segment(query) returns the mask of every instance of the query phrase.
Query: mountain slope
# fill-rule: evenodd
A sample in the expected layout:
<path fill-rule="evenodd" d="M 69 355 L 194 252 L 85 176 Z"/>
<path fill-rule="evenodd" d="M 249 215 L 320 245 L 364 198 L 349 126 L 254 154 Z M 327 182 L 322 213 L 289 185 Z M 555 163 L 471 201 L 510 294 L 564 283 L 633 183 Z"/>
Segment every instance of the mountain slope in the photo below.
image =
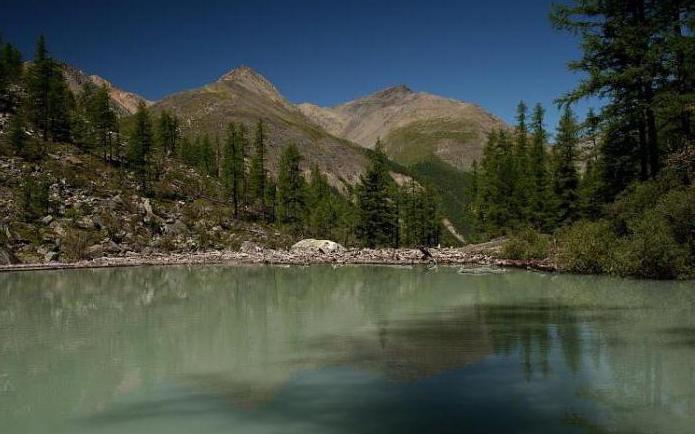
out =
<path fill-rule="evenodd" d="M 167 97 L 152 106 L 153 111 L 170 110 L 181 119 L 184 133 L 208 133 L 213 140 L 218 135 L 223 134 L 229 122 L 244 123 L 249 131 L 249 138 L 252 139 L 255 125 L 259 119 L 263 119 L 266 127 L 268 165 L 271 172 L 276 172 L 278 159 L 282 149 L 289 143 L 296 143 L 304 158 L 304 167 L 308 168 L 309 164 L 318 163 L 323 172 L 327 173 L 332 184 L 338 186 L 344 183 L 354 184 L 367 163 L 364 152 L 357 146 L 346 140 L 334 137 L 305 117 L 299 109 L 287 101 L 270 82 L 249 67 L 243 66 L 228 72 L 215 82 L 200 88 L 180 93 Z"/>
<path fill-rule="evenodd" d="M 112 104 L 119 116 L 127 116 L 135 113 L 140 102 L 144 102 L 148 106 L 152 105 L 152 102 L 134 93 L 126 91 L 115 86 L 107 80 L 97 75 L 88 75 L 82 71 L 70 65 L 63 65 L 63 70 L 68 86 L 73 93 L 79 93 L 82 87 L 85 83 L 90 82 L 98 86 L 105 85 L 108 89 Z"/>
<path fill-rule="evenodd" d="M 469 168 L 473 160 L 480 160 L 487 135 L 491 130 L 505 125 L 503 121 L 487 112 L 477 105 L 420 92 L 414 92 L 405 86 L 397 86 L 334 107 L 326 108 L 310 104 L 302 104 L 298 106 L 304 115 L 333 135 L 347 139 L 371 149 L 380 137 L 389 156 L 402 164 L 410 165 L 427 160 L 434 156 L 459 169 Z"/>

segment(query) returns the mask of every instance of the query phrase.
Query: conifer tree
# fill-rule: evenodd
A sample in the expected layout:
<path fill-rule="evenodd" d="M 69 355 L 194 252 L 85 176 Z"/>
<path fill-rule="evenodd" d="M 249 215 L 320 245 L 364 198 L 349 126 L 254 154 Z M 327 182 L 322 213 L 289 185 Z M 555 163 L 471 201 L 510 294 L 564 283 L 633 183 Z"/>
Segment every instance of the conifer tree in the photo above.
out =
<path fill-rule="evenodd" d="M 228 127 L 224 150 L 223 163 L 223 175 L 224 183 L 233 206 L 235 219 L 239 217 L 239 210 L 242 200 L 242 188 L 245 176 L 244 167 L 243 151 L 241 148 L 241 143 L 238 130 L 234 123 L 230 123 Z"/>
<path fill-rule="evenodd" d="M 357 205 L 358 209 L 357 222 L 357 234 L 362 243 L 371 248 L 382 246 L 396 246 L 398 241 L 398 210 L 394 199 L 391 195 L 392 183 L 386 163 L 387 159 L 383 152 L 381 143 L 378 141 L 371 157 L 371 163 L 366 172 L 362 177 L 357 193 Z"/>
<path fill-rule="evenodd" d="M 530 180 L 529 195 L 530 212 L 529 215 L 531 225 L 539 230 L 547 227 L 549 194 L 548 166 L 547 149 L 546 151 L 547 134 L 544 125 L 544 119 L 545 111 L 540 104 L 536 104 L 533 111 L 531 123 L 532 139 L 529 154 L 529 176 Z"/>
<path fill-rule="evenodd" d="M 179 140 L 179 120 L 176 115 L 171 113 L 164 109 L 160 114 L 157 124 L 157 137 L 159 145 L 162 149 L 164 154 L 168 156 L 175 153 L 177 149 L 177 144 Z"/>
<path fill-rule="evenodd" d="M 515 164 L 511 140 L 506 131 L 500 130 L 491 132 L 485 147 L 482 165 L 483 175 L 480 189 L 481 195 L 480 213 L 481 219 L 489 232 L 494 233 L 502 232 L 513 227 L 517 224 L 516 215 L 516 200 L 513 196 L 515 177 L 514 168 Z"/>
<path fill-rule="evenodd" d="M 215 153 L 213 147 L 208 134 L 204 134 L 199 142 L 199 163 L 200 170 L 204 173 L 209 176 L 216 176 Z"/>
<path fill-rule="evenodd" d="M 328 183 L 326 176 L 322 174 L 318 165 L 314 164 L 311 170 L 311 179 L 308 187 L 307 202 L 307 224 L 308 230 L 311 235 L 316 237 L 334 239 L 334 230 L 338 224 L 339 215 L 337 207 L 338 203 L 337 198 L 334 202 L 334 196 Z"/>
<path fill-rule="evenodd" d="M 265 214 L 265 205 L 267 172 L 265 166 L 265 139 L 264 124 L 262 120 L 259 120 L 256 127 L 256 132 L 254 142 L 254 152 L 251 161 L 249 177 L 249 193 L 251 198 L 258 207 L 261 214 Z"/>
<path fill-rule="evenodd" d="M 264 183 L 264 190 L 263 207 L 264 205 L 262 216 L 267 223 L 272 223 L 276 221 L 277 213 L 277 186 L 275 182 L 272 177 L 268 176 Z"/>
<path fill-rule="evenodd" d="M 20 113 L 13 115 L 9 122 L 9 126 L 7 134 L 7 142 L 12 151 L 17 155 L 25 155 L 25 150 L 27 141 L 24 123 Z"/>
<path fill-rule="evenodd" d="M 561 117 L 557 132 L 556 143 L 554 149 L 553 185 L 557 206 L 557 222 L 561 224 L 569 223 L 577 216 L 579 195 L 578 194 L 579 179 L 577 169 L 577 152 L 579 127 L 570 107 L 566 106 Z"/>
<path fill-rule="evenodd" d="M 128 146 L 128 162 L 135 172 L 141 187 L 147 191 L 150 173 L 150 156 L 153 145 L 153 135 L 151 122 L 149 114 L 145 104 L 141 102 L 134 117 L 134 124 L 130 134 Z"/>
<path fill-rule="evenodd" d="M 529 189 L 531 184 L 529 173 L 529 160 L 527 114 L 527 106 L 522 100 L 517 107 L 517 123 L 515 131 L 514 164 L 513 196 L 516 215 L 516 219 L 520 222 L 526 222 L 530 213 L 529 194 Z"/>
<path fill-rule="evenodd" d="M 306 216 L 306 184 L 300 169 L 301 155 L 296 145 L 291 144 L 285 148 L 280 158 L 277 188 L 277 220 L 281 223 L 289 225 L 296 232 L 300 232 Z"/>
<path fill-rule="evenodd" d="M 27 72 L 26 83 L 26 111 L 29 121 L 40 133 L 44 141 L 52 140 L 57 141 L 70 141 L 70 125 L 69 112 L 73 104 L 72 95 L 68 88 L 60 66 L 48 55 L 44 36 L 39 36 L 35 57 Z"/>
<path fill-rule="evenodd" d="M 3 45 L 0 41 L 0 112 L 12 113 L 16 112 L 19 104 L 20 94 L 19 89 L 12 88 L 21 82 L 23 67 L 21 52 L 7 42 Z"/>
<path fill-rule="evenodd" d="M 94 95 L 94 100 L 91 106 L 92 113 L 91 116 L 97 139 L 97 144 L 101 150 L 104 161 L 112 160 L 114 156 L 114 143 L 113 136 L 117 127 L 117 118 L 111 104 L 108 88 L 105 86 L 101 86 Z"/>
<path fill-rule="evenodd" d="M 27 113 L 30 121 L 39 131 L 45 142 L 49 137 L 49 117 L 50 113 L 49 100 L 49 95 L 51 88 L 51 81 L 54 70 L 53 63 L 49 57 L 46 47 L 44 35 L 40 35 L 37 43 L 35 55 L 32 63 L 28 70 L 26 87 L 27 91 Z"/>
<path fill-rule="evenodd" d="M 244 123 L 240 123 L 237 130 L 238 154 L 238 158 L 240 166 L 241 179 L 240 190 L 240 201 L 243 206 L 247 205 L 249 201 L 249 176 L 247 164 L 248 146 L 249 148 L 247 128 Z"/>

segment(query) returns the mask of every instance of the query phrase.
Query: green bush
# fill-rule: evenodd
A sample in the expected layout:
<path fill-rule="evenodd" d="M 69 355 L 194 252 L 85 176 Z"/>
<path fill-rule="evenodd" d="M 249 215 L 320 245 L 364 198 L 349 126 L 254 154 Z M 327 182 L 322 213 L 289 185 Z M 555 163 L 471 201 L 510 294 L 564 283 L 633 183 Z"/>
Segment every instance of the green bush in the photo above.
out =
<path fill-rule="evenodd" d="M 688 263 L 688 249 L 683 245 L 678 243 L 674 237 L 672 225 L 665 216 L 656 209 L 645 211 L 638 219 L 632 220 L 629 225 L 631 235 L 619 243 L 615 249 L 614 262 L 614 271 L 621 275 L 648 278 L 664 278 L 669 279 L 683 277 L 690 273 Z"/>
<path fill-rule="evenodd" d="M 28 176 L 20 186 L 19 199 L 24 216 L 27 221 L 32 221 L 42 217 L 48 213 L 49 205 L 49 191 L 50 183 L 42 177 L 38 177 Z"/>
<path fill-rule="evenodd" d="M 595 222 L 587 221 L 580 221 L 566 228 L 558 234 L 560 249 L 558 257 L 558 264 L 560 268 L 571 272 L 592 274 L 607 273 L 613 272 L 613 250 L 618 240 L 609 223 L 603 219 Z"/>
<path fill-rule="evenodd" d="M 88 247 L 93 244 L 94 241 L 87 231 L 69 228 L 66 231 L 65 235 L 61 238 L 60 245 L 60 252 L 61 260 L 69 262 L 77 261 L 88 258 Z"/>
<path fill-rule="evenodd" d="M 550 240 L 549 236 L 539 233 L 539 232 L 529 228 L 515 234 L 509 241 L 504 244 L 501 254 L 503 258 L 520 260 L 539 259 L 546 259 L 549 255 Z"/>

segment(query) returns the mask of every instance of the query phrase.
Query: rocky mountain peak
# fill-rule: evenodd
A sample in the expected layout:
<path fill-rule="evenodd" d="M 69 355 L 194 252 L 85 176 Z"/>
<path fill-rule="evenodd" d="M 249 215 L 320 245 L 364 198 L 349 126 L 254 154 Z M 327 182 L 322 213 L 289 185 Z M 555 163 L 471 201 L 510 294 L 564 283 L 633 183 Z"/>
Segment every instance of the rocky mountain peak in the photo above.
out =
<path fill-rule="evenodd" d="M 218 82 L 236 84 L 248 90 L 259 94 L 268 96 L 274 99 L 283 99 L 278 91 L 272 83 L 259 73 L 252 68 L 246 65 L 243 65 L 233 69 L 219 78 Z"/>
<path fill-rule="evenodd" d="M 401 83 L 401 85 L 390 87 L 374 94 L 373 93 L 373 97 L 381 99 L 394 99 L 403 97 L 415 93 L 407 86 Z"/>

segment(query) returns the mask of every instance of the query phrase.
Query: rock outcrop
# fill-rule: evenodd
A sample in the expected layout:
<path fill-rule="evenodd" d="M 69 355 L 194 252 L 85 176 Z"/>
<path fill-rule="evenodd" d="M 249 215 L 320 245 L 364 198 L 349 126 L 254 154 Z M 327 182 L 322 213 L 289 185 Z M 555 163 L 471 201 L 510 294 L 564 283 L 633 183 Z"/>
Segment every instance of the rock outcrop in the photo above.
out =
<path fill-rule="evenodd" d="M 341 244 L 328 240 L 304 239 L 294 244 L 291 248 L 291 252 L 303 252 L 327 254 L 328 253 L 340 253 L 346 250 Z"/>

